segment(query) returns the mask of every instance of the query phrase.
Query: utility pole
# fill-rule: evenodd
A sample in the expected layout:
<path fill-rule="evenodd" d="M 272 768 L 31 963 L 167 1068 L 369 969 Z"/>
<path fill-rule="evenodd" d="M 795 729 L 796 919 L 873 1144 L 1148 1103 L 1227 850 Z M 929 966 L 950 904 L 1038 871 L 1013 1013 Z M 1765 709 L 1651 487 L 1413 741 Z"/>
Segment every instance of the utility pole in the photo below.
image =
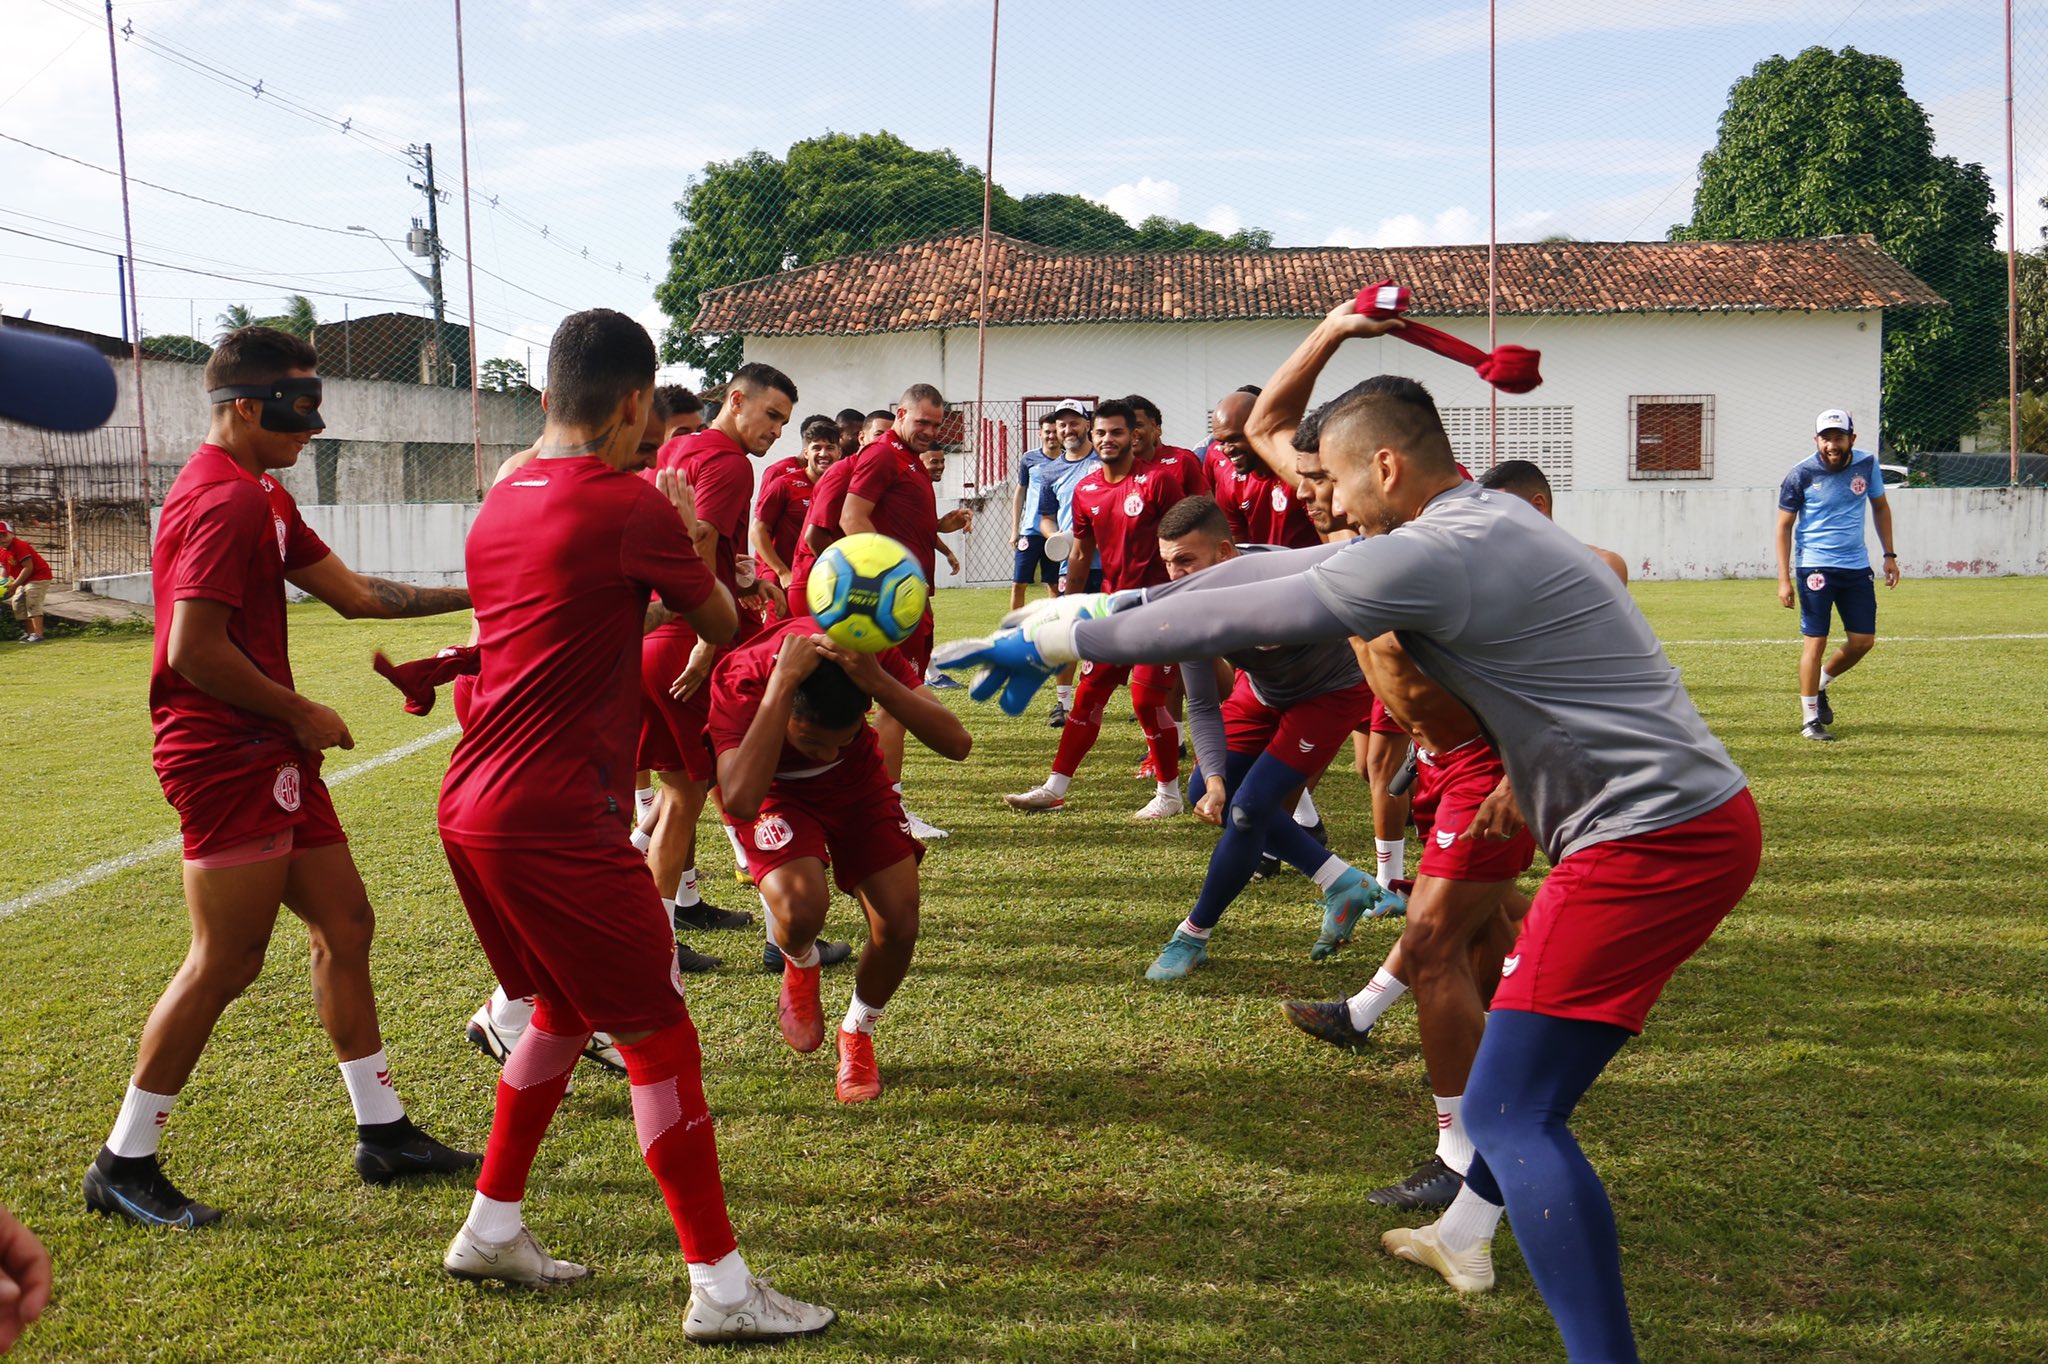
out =
<path fill-rule="evenodd" d="M 424 179 L 409 182 L 425 194 L 427 202 L 427 220 L 423 233 L 416 219 L 414 231 L 408 235 L 408 245 L 413 255 L 430 259 L 430 291 L 433 309 L 434 329 L 430 344 L 431 382 L 436 385 L 443 384 L 442 361 L 446 324 L 442 264 L 443 251 L 438 230 L 438 206 L 440 195 L 435 179 L 432 144 L 425 144 L 409 150 L 423 171 Z"/>

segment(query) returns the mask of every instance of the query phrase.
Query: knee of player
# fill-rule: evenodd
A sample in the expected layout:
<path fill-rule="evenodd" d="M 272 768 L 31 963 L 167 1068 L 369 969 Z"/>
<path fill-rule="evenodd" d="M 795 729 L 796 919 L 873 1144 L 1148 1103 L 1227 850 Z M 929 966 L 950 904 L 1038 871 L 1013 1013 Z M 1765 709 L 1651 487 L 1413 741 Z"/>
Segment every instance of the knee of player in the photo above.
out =
<path fill-rule="evenodd" d="M 1441 916 L 1429 913 L 1425 905 L 1420 912 L 1412 896 L 1400 941 L 1401 951 L 1411 971 L 1419 973 L 1435 972 L 1463 963 L 1471 943 L 1469 934 L 1454 932 Z"/>
<path fill-rule="evenodd" d="M 914 896 L 906 902 L 877 903 L 871 916 L 870 939 L 880 947 L 908 945 L 917 941 L 921 925 L 920 903 Z"/>
<path fill-rule="evenodd" d="M 263 967 L 267 946 L 267 941 L 228 947 L 217 945 L 195 949 L 189 964 L 190 977 L 197 987 L 224 999 L 237 998 L 255 982 Z"/>
<path fill-rule="evenodd" d="M 1268 821 L 1266 814 L 1234 799 L 1229 806 L 1228 814 L 1231 828 L 1244 833 L 1264 826 Z"/>

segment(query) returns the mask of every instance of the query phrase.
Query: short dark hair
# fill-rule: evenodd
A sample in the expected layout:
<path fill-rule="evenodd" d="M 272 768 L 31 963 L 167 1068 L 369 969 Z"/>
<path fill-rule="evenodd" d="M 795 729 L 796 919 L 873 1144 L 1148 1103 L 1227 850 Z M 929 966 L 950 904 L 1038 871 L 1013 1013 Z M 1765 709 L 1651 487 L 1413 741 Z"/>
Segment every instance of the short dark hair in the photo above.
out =
<path fill-rule="evenodd" d="M 203 381 L 207 390 L 236 386 L 268 384 L 283 377 L 291 370 L 317 367 L 316 351 L 308 339 L 270 327 L 253 325 L 235 329 L 221 337 L 204 367 Z"/>
<path fill-rule="evenodd" d="M 736 387 L 751 394 L 767 389 L 779 391 L 793 403 L 799 399 L 796 385 L 785 373 L 774 367 L 758 362 L 744 364 L 734 373 L 728 385 L 728 393 Z"/>
<path fill-rule="evenodd" d="M 1441 421 L 1432 396 L 1423 384 L 1405 375 L 1381 374 L 1364 380 L 1310 412 L 1299 425 L 1291 442 L 1296 450 L 1312 454 L 1319 451 L 1321 432 L 1328 419 L 1344 405 L 1358 399 L 1373 396 L 1390 397 L 1424 408 L 1441 432 Z"/>
<path fill-rule="evenodd" d="M 907 408 L 915 405 L 932 404 L 944 409 L 945 401 L 940 391 L 931 384 L 921 382 L 912 384 L 904 390 L 898 401 L 898 406 Z"/>
<path fill-rule="evenodd" d="M 821 440 L 837 443 L 840 437 L 839 424 L 835 418 L 821 414 L 815 414 L 804 419 L 800 428 L 800 439 L 804 443 Z"/>
<path fill-rule="evenodd" d="M 861 419 L 861 424 L 865 425 L 869 422 L 879 420 L 893 424 L 895 417 L 894 410 L 878 408 L 867 413 L 865 417 Z"/>
<path fill-rule="evenodd" d="M 1551 486 L 1543 470 L 1531 461 L 1516 459 L 1503 461 L 1484 472 L 1477 481 L 1483 488 L 1506 491 L 1526 499 L 1538 494 L 1553 496 Z"/>
<path fill-rule="evenodd" d="M 1163 540 L 1176 540 L 1198 532 L 1211 536 L 1220 541 L 1227 541 L 1233 537 L 1227 516 L 1214 498 L 1206 495 L 1190 495 L 1172 504 L 1161 518 L 1157 528 L 1157 537 Z"/>
<path fill-rule="evenodd" d="M 704 411 L 704 403 L 689 387 L 681 385 L 664 385 L 656 388 L 653 400 L 657 417 L 663 420 L 676 416 Z"/>
<path fill-rule="evenodd" d="M 1321 423 L 1317 449 L 1332 432 L 1359 432 L 1364 443 L 1391 447 L 1427 466 L 1435 466 L 1443 472 L 1454 472 L 1458 464 L 1431 395 L 1423 385 L 1404 376 L 1382 375 L 1363 382 L 1332 402 Z"/>
<path fill-rule="evenodd" d="M 1057 420 L 1057 411 L 1049 411 L 1039 416 L 1038 423 L 1041 426 L 1055 424 Z"/>
<path fill-rule="evenodd" d="M 1128 399 L 1112 399 L 1100 401 L 1094 409 L 1094 420 L 1098 422 L 1105 418 L 1119 418 L 1127 425 L 1133 425 L 1134 411 Z"/>
<path fill-rule="evenodd" d="M 834 419 L 837 424 L 843 425 L 848 424 L 859 425 L 864 423 L 866 418 L 860 410 L 849 407 L 839 410 Z"/>
<path fill-rule="evenodd" d="M 559 325 L 550 342 L 546 390 L 550 418 L 567 426 L 590 426 L 608 417 L 629 392 L 652 389 L 658 361 L 653 342 L 641 324 L 622 312 L 603 307 L 572 314 Z"/>
<path fill-rule="evenodd" d="M 791 716 L 826 729 L 843 729 L 864 720 L 873 703 L 871 696 L 856 685 L 837 664 L 828 659 L 821 659 L 814 670 L 799 683 L 792 703 Z"/>
<path fill-rule="evenodd" d="M 1134 412 L 1143 412 L 1156 424 L 1163 424 L 1163 413 L 1157 405 L 1143 395 L 1129 394 L 1121 401 Z"/>
<path fill-rule="evenodd" d="M 1263 390 L 1261 386 L 1253 384 L 1245 384 L 1233 391 L 1248 394 L 1256 398 L 1262 394 Z"/>

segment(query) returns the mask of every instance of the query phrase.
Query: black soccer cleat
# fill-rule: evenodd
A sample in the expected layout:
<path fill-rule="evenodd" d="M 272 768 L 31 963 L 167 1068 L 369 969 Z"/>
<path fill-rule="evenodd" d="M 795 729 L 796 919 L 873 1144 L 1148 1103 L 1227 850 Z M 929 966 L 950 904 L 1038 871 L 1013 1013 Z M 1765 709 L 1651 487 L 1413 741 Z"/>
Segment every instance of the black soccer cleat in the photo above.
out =
<path fill-rule="evenodd" d="M 1352 1024 L 1347 1001 L 1341 1000 L 1330 1002 L 1289 1000 L 1282 1003 L 1283 1013 L 1291 1023 L 1309 1036 L 1346 1050 L 1361 1051 L 1369 1048 L 1371 1028 L 1359 1029 Z"/>
<path fill-rule="evenodd" d="M 705 931 L 728 930 L 747 927 L 755 923 L 755 916 L 749 911 L 726 910 L 701 900 L 698 904 L 686 907 L 677 905 L 673 917 L 673 925 L 676 930 Z"/>
<path fill-rule="evenodd" d="M 1047 728 L 1056 729 L 1064 728 L 1068 715 L 1068 707 L 1056 701 L 1048 713 Z"/>
<path fill-rule="evenodd" d="M 1832 735 L 1820 720 L 1807 721 L 1802 727 L 1800 735 L 1803 739 L 1826 742 L 1836 741 L 1836 736 Z"/>
<path fill-rule="evenodd" d="M 723 959 L 699 952 L 678 939 L 675 949 L 675 965 L 681 973 L 705 973 L 715 970 L 724 964 Z"/>
<path fill-rule="evenodd" d="M 1427 1161 L 1417 1166 L 1410 1175 L 1394 1184 L 1373 1191 L 1367 1195 L 1368 1202 L 1375 1205 L 1408 1210 L 1444 1209 L 1452 1202 L 1464 1182 L 1462 1177 L 1447 1166 L 1440 1156 L 1433 1155 Z"/>
<path fill-rule="evenodd" d="M 1832 725 L 1835 721 L 1834 711 L 1826 688 L 1820 688 L 1817 697 L 1817 718 L 1822 725 Z"/>
<path fill-rule="evenodd" d="M 821 966 L 831 966 L 843 963 L 852 955 L 852 945 L 848 942 L 819 939 L 816 942 Z M 771 941 L 764 944 L 762 962 L 763 972 L 780 976 L 784 968 L 784 955 L 779 947 Z"/>
<path fill-rule="evenodd" d="M 1269 853 L 1262 853 L 1259 862 L 1250 879 L 1254 881 L 1262 881 L 1276 877 L 1283 872 L 1285 865 L 1279 858 Z"/>
<path fill-rule="evenodd" d="M 124 1218 L 143 1226 L 190 1230 L 220 1221 L 222 1211 L 188 1198 L 163 1174 L 155 1156 L 119 1158 L 103 1147 L 84 1175 L 83 1197 L 88 1210 Z"/>
<path fill-rule="evenodd" d="M 1306 827 L 1309 834 L 1318 844 L 1325 848 L 1329 847 L 1329 837 L 1326 823 L 1323 818 L 1319 815 L 1314 825 Z"/>
<path fill-rule="evenodd" d="M 482 1154 L 454 1149 L 432 1138 L 407 1117 L 371 1128 L 359 1127 L 352 1163 L 363 1181 L 378 1186 L 406 1178 L 430 1175 L 471 1173 L 480 1167 Z"/>

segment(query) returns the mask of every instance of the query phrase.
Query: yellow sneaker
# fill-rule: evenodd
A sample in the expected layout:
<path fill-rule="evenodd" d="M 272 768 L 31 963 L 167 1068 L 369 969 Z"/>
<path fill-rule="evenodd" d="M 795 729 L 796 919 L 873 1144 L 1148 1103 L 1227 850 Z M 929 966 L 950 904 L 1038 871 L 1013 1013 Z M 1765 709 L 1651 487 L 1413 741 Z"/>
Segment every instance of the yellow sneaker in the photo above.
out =
<path fill-rule="evenodd" d="M 1395 1257 L 1425 1266 L 1439 1273 L 1451 1288 L 1460 1293 L 1488 1292 L 1495 1286 L 1495 1276 L 1490 1252 L 1491 1240 L 1480 1242 L 1475 1248 L 1461 1254 L 1453 1253 L 1441 1241 L 1435 1222 L 1418 1228 L 1393 1228 L 1382 1234 L 1382 1246 Z"/>

